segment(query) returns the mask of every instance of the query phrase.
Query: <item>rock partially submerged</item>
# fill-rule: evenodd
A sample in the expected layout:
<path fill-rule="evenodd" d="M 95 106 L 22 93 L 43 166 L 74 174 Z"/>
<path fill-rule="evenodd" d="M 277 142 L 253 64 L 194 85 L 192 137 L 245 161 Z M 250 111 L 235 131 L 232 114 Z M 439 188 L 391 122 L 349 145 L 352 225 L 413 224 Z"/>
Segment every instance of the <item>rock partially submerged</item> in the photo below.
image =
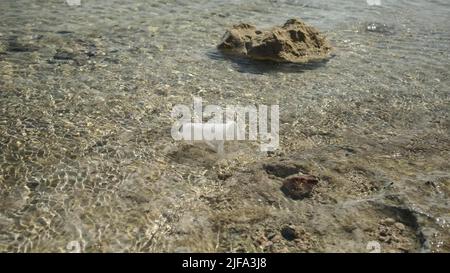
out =
<path fill-rule="evenodd" d="M 257 60 L 269 60 L 279 62 L 304 63 L 321 60 L 328 58 L 331 52 L 332 48 L 327 40 L 316 28 L 312 27 L 297 19 L 290 19 L 281 27 L 276 27 L 267 31 L 262 31 L 251 25 L 247 24 L 241 24 L 235 25 L 225 33 L 223 40 L 217 47 L 224 52 L 248 57 Z"/>

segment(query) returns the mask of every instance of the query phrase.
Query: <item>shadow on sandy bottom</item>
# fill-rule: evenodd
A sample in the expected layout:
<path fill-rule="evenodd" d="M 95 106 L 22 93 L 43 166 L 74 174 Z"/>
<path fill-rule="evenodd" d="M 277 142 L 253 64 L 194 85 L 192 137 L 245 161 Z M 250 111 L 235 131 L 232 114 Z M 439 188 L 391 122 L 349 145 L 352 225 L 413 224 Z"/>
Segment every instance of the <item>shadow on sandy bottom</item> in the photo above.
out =
<path fill-rule="evenodd" d="M 301 73 L 308 70 L 313 70 L 325 66 L 328 61 L 335 57 L 333 54 L 330 58 L 319 61 L 310 62 L 305 64 L 285 63 L 280 63 L 272 61 L 262 61 L 254 60 L 233 55 L 225 54 L 217 50 L 206 53 L 208 57 L 214 60 L 225 60 L 233 62 L 233 68 L 242 73 L 261 74 L 276 72 L 293 73 Z"/>

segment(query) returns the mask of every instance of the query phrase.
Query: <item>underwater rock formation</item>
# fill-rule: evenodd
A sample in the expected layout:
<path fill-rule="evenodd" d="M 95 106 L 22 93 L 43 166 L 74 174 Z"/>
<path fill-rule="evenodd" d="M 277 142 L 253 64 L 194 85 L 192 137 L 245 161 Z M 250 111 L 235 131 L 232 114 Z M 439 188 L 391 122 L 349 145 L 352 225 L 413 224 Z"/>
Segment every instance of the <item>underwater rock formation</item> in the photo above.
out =
<path fill-rule="evenodd" d="M 316 28 L 312 27 L 297 19 L 290 19 L 281 27 L 275 27 L 270 30 L 262 31 L 251 25 L 247 24 L 241 24 L 235 25 L 225 33 L 223 40 L 218 46 L 218 49 L 224 52 L 248 57 L 257 60 L 268 60 L 280 62 L 303 63 L 325 59 L 330 55 L 332 48 L 327 40 Z"/>

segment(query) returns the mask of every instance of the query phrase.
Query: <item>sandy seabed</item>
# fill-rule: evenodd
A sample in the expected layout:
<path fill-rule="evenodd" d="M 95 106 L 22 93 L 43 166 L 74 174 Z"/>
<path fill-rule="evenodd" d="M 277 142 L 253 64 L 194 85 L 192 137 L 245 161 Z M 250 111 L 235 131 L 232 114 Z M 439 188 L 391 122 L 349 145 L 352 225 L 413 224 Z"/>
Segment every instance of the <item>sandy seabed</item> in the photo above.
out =
<path fill-rule="evenodd" d="M 348 1 L 344 4 L 325 1 L 205 1 L 129 1 L 82 1 L 82 6 L 69 6 L 58 0 L 36 1 L 1 1 L 0 36 L 0 251 L 11 252 L 69 251 L 96 252 L 171 252 L 175 251 L 224 252 L 367 252 L 369 242 L 378 242 L 383 252 L 450 252 L 450 152 L 450 78 L 450 30 L 448 26 L 450 7 L 446 1 L 398 1 L 380 6 L 369 6 L 363 1 Z M 280 105 L 280 149 L 273 153 L 260 153 L 255 142 L 231 142 L 226 144 L 227 155 L 220 156 L 203 145 L 190 145 L 172 140 L 170 131 L 174 119 L 170 116 L 173 105 L 192 103 L 193 96 L 201 97 L 205 104 Z M 245 22 L 264 27 L 283 24 L 288 18 L 300 18 L 319 29 L 328 37 L 336 51 L 335 56 L 326 63 L 315 65 L 284 65 L 225 58 L 215 49 L 225 30 L 235 23 Z M 284 179 L 299 173 L 318 177 L 318 182 L 309 196 L 298 200 L 291 199 L 281 189 Z"/>

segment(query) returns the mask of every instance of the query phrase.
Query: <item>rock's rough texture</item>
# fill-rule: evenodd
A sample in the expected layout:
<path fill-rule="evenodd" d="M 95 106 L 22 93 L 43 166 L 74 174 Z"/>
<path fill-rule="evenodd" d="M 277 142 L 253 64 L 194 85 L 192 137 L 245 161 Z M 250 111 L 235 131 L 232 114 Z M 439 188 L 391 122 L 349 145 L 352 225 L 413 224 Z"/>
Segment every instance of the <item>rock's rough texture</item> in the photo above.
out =
<path fill-rule="evenodd" d="M 287 178 L 283 183 L 281 190 L 288 196 L 295 200 L 304 198 L 309 197 L 313 189 L 317 184 L 318 180 L 315 176 L 309 175 L 299 175 L 293 176 Z"/>
<path fill-rule="evenodd" d="M 235 25 L 225 33 L 223 40 L 218 46 L 219 49 L 226 52 L 244 56 L 258 60 L 269 60 L 279 62 L 304 63 L 328 58 L 332 48 L 327 40 L 316 28 L 307 25 L 301 21 L 296 19 L 290 19 L 281 27 L 276 27 L 267 31 L 262 31 L 249 24 L 241 24 Z"/>

